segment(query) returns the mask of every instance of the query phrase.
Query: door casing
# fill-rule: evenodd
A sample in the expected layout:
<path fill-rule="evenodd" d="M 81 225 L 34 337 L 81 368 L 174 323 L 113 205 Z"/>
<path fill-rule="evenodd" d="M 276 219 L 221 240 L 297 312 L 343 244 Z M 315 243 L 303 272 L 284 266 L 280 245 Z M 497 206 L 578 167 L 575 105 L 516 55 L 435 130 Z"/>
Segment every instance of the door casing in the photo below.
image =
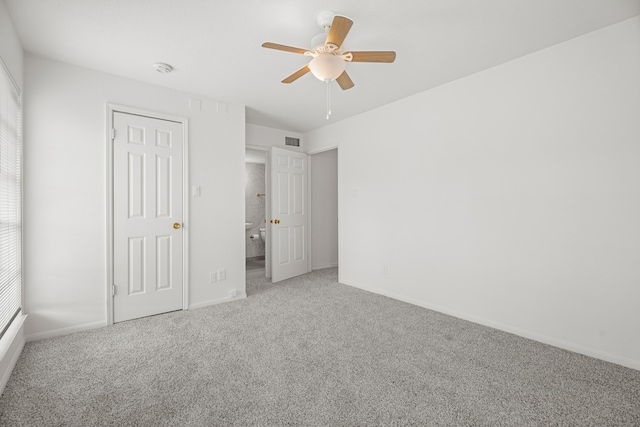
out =
<path fill-rule="evenodd" d="M 188 309 L 189 305 L 189 224 L 189 189 L 188 148 L 189 144 L 188 133 L 188 118 L 176 116 L 110 103 L 106 103 L 106 110 L 106 166 L 106 193 L 107 197 L 106 204 L 107 208 L 105 233 L 106 237 L 106 298 L 106 311 L 107 325 L 113 325 L 113 296 L 112 291 L 114 282 L 113 229 L 113 213 L 114 199 L 113 176 L 113 142 L 112 138 L 113 118 L 115 112 L 137 115 L 163 120 L 168 120 L 181 123 L 182 127 L 184 144 L 183 145 L 183 198 L 182 202 L 183 216 L 183 231 L 182 235 L 183 241 L 183 310 Z"/>

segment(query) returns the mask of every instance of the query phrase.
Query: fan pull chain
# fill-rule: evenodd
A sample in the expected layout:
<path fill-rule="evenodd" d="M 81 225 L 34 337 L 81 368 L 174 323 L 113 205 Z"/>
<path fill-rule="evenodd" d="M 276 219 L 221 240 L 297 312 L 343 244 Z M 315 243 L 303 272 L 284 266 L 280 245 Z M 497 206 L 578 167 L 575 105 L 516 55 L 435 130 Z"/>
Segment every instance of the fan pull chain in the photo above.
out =
<path fill-rule="evenodd" d="M 331 113 L 331 103 L 330 88 L 330 84 L 331 80 L 330 79 L 326 79 L 325 82 L 326 82 L 327 92 L 327 111 L 326 120 L 329 120 Z"/>

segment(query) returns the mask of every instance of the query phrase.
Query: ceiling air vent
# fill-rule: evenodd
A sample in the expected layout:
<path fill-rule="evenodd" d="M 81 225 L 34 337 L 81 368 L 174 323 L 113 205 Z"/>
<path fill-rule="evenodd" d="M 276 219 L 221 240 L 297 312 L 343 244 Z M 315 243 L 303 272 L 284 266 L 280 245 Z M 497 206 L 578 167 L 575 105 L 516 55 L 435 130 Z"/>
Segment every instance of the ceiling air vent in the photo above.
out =
<path fill-rule="evenodd" d="M 300 139 L 298 138 L 289 137 L 285 137 L 285 145 L 288 146 L 300 147 Z"/>

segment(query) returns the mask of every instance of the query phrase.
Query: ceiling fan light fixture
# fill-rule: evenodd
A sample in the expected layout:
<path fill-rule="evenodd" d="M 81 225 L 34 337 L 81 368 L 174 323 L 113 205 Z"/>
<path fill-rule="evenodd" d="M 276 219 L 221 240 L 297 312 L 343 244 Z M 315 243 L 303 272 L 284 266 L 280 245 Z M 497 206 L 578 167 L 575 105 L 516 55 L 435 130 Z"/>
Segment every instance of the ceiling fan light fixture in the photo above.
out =
<path fill-rule="evenodd" d="M 309 68 L 315 77 L 322 81 L 333 80 L 337 79 L 345 70 L 345 62 L 342 56 L 331 53 L 321 53 L 309 62 Z"/>

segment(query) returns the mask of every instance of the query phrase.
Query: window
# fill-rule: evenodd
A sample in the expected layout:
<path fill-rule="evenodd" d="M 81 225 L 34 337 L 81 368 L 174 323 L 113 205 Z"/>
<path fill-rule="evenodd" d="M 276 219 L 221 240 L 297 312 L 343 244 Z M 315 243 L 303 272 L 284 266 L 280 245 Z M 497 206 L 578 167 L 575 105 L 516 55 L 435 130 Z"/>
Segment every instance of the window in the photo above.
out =
<path fill-rule="evenodd" d="M 21 124 L 21 97 L 20 92 L 10 75 L 4 63 L 0 60 L 0 338 L 21 310 L 22 266 L 22 149 Z"/>

